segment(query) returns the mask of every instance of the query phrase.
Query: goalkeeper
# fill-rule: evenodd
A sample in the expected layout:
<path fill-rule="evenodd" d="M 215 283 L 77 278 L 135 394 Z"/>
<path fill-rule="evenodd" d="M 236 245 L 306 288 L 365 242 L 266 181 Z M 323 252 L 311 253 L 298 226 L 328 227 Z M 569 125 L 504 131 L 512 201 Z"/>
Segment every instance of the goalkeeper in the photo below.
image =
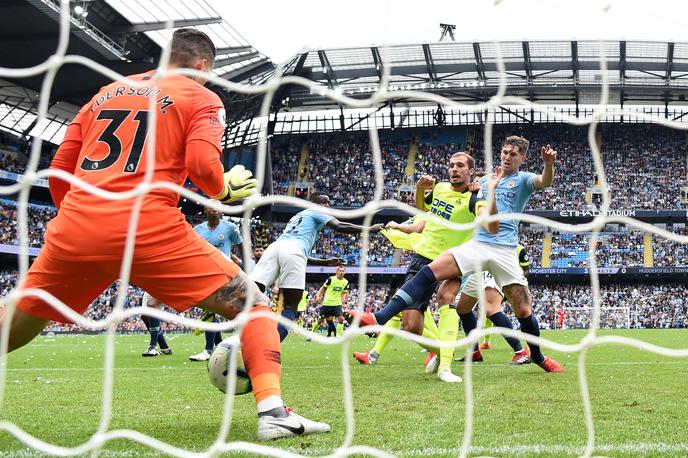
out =
<path fill-rule="evenodd" d="M 224 108 L 218 96 L 204 87 L 206 79 L 201 76 L 166 75 L 159 78 L 152 72 L 134 75 L 104 87 L 82 108 L 68 128 L 63 141 L 52 160 L 51 167 L 71 174 L 91 185 L 110 192 L 130 192 L 143 182 L 145 172 L 150 172 L 154 182 L 167 182 L 182 186 L 188 176 L 206 194 L 227 204 L 255 193 L 255 182 L 250 172 L 237 165 L 225 175 L 220 161 L 221 141 L 224 130 Z M 308 420 L 285 408 L 281 396 L 281 371 L 279 338 L 273 316 L 256 316 L 255 312 L 270 312 L 268 302 L 236 264 L 226 258 L 192 229 L 177 206 L 179 193 L 159 186 L 142 195 L 129 280 L 180 313 L 195 305 L 230 319 L 243 310 L 250 291 L 251 315 L 241 334 L 242 353 L 254 390 L 258 413 L 258 440 L 329 431 L 329 425 Z M 18 287 L 20 293 L 30 289 L 42 289 L 79 314 L 83 314 L 91 302 L 119 276 L 132 212 L 139 207 L 132 198 L 115 200 L 103 198 L 51 175 L 48 185 L 59 214 L 48 224 L 43 249 Z M 69 318 L 35 295 L 27 295 L 19 300 L 8 327 L 9 352 L 25 345 L 43 330 L 49 321 L 70 322 Z M 212 72 L 216 51 L 211 39 L 201 31 L 181 28 L 173 33 L 168 69 L 181 68 Z M 149 113 L 155 116 L 155 139 L 148 130 Z M 7 325 L 8 308 L 0 311 L 0 325 Z M 155 168 L 150 171 L 149 158 L 153 154 Z"/>

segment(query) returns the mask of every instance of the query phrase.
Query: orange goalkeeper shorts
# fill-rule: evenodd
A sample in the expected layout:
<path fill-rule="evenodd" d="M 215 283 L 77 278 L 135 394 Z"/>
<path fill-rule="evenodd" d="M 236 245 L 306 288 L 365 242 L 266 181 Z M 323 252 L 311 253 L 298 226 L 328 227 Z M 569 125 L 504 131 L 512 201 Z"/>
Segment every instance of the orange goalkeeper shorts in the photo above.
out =
<path fill-rule="evenodd" d="M 142 288 L 158 300 L 181 312 L 193 307 L 223 286 L 240 271 L 239 267 L 196 233 L 191 230 L 179 235 L 180 243 L 173 246 L 163 247 L 155 254 L 141 257 L 134 254 L 131 272 L 130 283 Z M 46 240 L 45 246 L 29 270 L 20 287 L 25 288 L 40 288 L 50 293 L 79 314 L 83 314 L 94 300 L 119 277 L 121 261 L 101 260 L 79 260 L 79 255 L 64 253 Z M 20 310 L 35 317 L 62 322 L 71 322 L 42 299 L 33 296 L 21 299 L 17 306 Z"/>

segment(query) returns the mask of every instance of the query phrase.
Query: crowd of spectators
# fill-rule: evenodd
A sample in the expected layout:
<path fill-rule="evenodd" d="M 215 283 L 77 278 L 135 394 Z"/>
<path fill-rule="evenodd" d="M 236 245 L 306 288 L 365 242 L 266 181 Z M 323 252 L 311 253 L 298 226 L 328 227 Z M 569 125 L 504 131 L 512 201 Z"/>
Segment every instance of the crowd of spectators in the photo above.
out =
<path fill-rule="evenodd" d="M 34 205 L 28 206 L 28 246 L 37 248 L 42 246 L 45 229 L 48 221 L 56 215 L 56 211 L 53 207 Z M 18 245 L 17 220 L 17 209 L 15 203 L 9 200 L 0 199 L 0 244 L 11 245 Z"/>
<path fill-rule="evenodd" d="M 686 207 L 681 200 L 681 188 L 686 186 L 686 156 L 688 145 L 682 132 L 654 125 L 641 124 L 623 125 L 603 125 L 599 127 L 602 150 L 602 158 L 612 199 L 612 209 L 681 209 Z M 499 146 L 507 135 L 521 135 L 529 139 L 531 146 L 522 170 L 539 173 L 542 169 L 539 147 L 550 144 L 557 150 L 556 175 L 553 187 L 534 195 L 528 203 L 527 210 L 589 210 L 599 208 L 601 192 L 594 194 L 591 203 L 586 202 L 586 193 L 597 184 L 588 138 L 587 127 L 578 127 L 561 124 L 540 125 L 520 124 L 516 125 L 498 125 L 493 128 L 493 162 L 499 163 Z M 359 134 L 332 134 L 308 138 L 310 151 L 308 173 L 316 188 L 329 193 L 337 206 L 359 206 L 372 199 L 374 183 L 373 165 L 367 136 Z M 407 180 L 404 174 L 407 153 L 412 141 L 410 138 L 393 140 L 384 138 L 381 142 L 386 197 L 413 202 L 412 191 L 400 193 L 397 188 Z M 437 143 L 424 140 L 418 144 L 415 179 L 425 173 L 441 178 L 446 176 L 446 165 L 449 154 L 463 148 L 455 142 Z M 291 140 L 282 140 L 282 144 L 273 145 L 273 174 L 276 192 L 286 191 L 289 181 L 296 180 L 301 143 Z M 482 128 L 475 131 L 474 153 L 477 168 L 482 169 L 484 162 L 484 141 Z"/>
<path fill-rule="evenodd" d="M 668 267 L 688 265 L 688 245 L 678 243 L 665 238 L 653 235 L 652 241 L 653 245 L 653 262 L 655 266 L 666 266 Z M 684 236 L 688 236 L 688 229 L 684 226 L 671 228 L 668 229 L 678 235 Z"/>
<path fill-rule="evenodd" d="M 682 328 L 688 326 L 688 288 L 681 284 L 610 284 L 601 286 L 601 307 L 616 308 L 620 310 L 601 310 L 601 327 L 662 328 Z M 561 328 L 557 311 L 564 309 L 564 327 L 569 328 L 588 327 L 592 316 L 590 311 L 583 310 L 579 311 L 570 309 L 593 307 L 592 291 L 589 285 L 559 285 L 531 285 L 534 308 L 539 322 L 549 329 Z"/>
<path fill-rule="evenodd" d="M 28 157 L 31 151 L 33 139 L 30 136 L 28 140 L 21 139 L 14 135 L 0 130 L 0 170 L 14 173 L 23 174 L 26 168 Z M 49 167 L 51 160 L 56 150 L 56 146 L 47 142 L 43 142 L 38 165 L 39 170 L 44 169 Z"/>
<path fill-rule="evenodd" d="M 373 156 L 368 136 L 364 134 L 347 134 L 312 135 L 306 140 L 309 152 L 306 170 L 298 170 L 301 152 L 302 143 L 291 139 L 276 139 L 272 145 L 273 190 L 277 194 L 286 194 L 290 182 L 295 181 L 301 177 L 307 177 L 308 182 L 312 182 L 316 190 L 326 192 L 330 197 L 331 205 L 340 207 L 361 206 L 372 199 L 375 187 Z M 406 181 L 404 175 L 410 139 L 391 141 L 381 137 L 380 142 L 384 183 L 383 198 L 409 200 L 408 192 L 400 192 L 399 187 Z"/>
<path fill-rule="evenodd" d="M 19 174 L 23 173 L 26 168 L 26 164 L 22 164 L 11 155 L 0 152 L 0 169 L 5 171 Z"/>
<path fill-rule="evenodd" d="M 644 232 L 631 230 L 627 231 L 616 230 L 600 233 L 596 254 L 598 267 L 644 266 Z M 581 234 L 562 233 L 554 232 L 552 236 L 551 255 L 551 267 L 589 268 L 588 242 L 590 233 Z M 313 257 L 342 257 L 348 265 L 360 265 L 360 252 L 361 236 L 357 234 L 344 234 L 325 228 L 320 234 L 313 250 Z M 688 246 L 660 237 L 652 236 L 654 266 L 659 267 L 688 265 Z M 37 248 L 42 246 L 46 225 L 56 214 L 54 207 L 30 204 L 28 208 L 29 234 L 29 246 Z M 0 244 L 14 245 L 18 244 L 16 204 L 12 200 L 0 199 Z M 391 266 L 394 259 L 395 250 L 389 241 L 381 234 L 370 234 L 368 262 L 372 266 Z M 522 223 L 519 237 L 522 245 L 526 246 L 531 262 L 531 267 L 541 266 L 544 232 L 532 230 Z M 252 244 L 266 247 L 280 235 L 284 228 L 284 223 L 268 223 L 258 219 L 252 219 L 251 226 Z M 404 252 L 399 255 L 399 266 L 407 266 L 413 253 Z M 189 222 L 194 225 L 205 221 L 205 217 L 200 215 L 189 216 Z M 685 237 L 688 233 L 685 226 L 675 226 L 672 231 Z"/>
<path fill-rule="evenodd" d="M 300 137 L 286 137 L 286 139 L 276 139 L 271 145 L 272 169 L 273 193 L 279 195 L 286 195 L 289 187 L 289 183 L 296 181 L 303 171 L 298 171 L 301 151 L 301 145 L 304 140 Z"/>
<path fill-rule="evenodd" d="M 317 257 L 328 258 L 335 257 L 344 259 L 347 265 L 360 265 L 360 260 L 361 238 L 360 234 L 350 234 L 340 233 L 326 227 L 319 235 L 313 249 L 312 256 Z M 370 240 L 368 252 L 368 265 L 375 266 L 390 266 L 395 249 L 385 237 L 379 234 L 370 234 Z"/>
<path fill-rule="evenodd" d="M 602 147 L 602 158 L 612 199 L 612 209 L 652 210 L 657 209 L 682 209 L 686 206 L 681 200 L 681 188 L 686 186 L 686 156 L 688 149 L 685 135 L 680 131 L 650 124 L 601 124 L 598 129 Z M 373 160 L 369 138 L 364 132 L 275 137 L 271 145 L 273 190 L 275 194 L 287 194 L 290 183 L 306 178 L 318 190 L 327 192 L 336 206 L 361 206 L 372 199 L 375 186 Z M 522 170 L 539 173 L 542 168 L 539 146 L 550 144 L 557 150 L 556 175 L 553 187 L 532 196 L 526 210 L 573 210 L 594 209 L 599 206 L 601 193 L 590 203 L 586 202 L 586 193 L 597 184 L 588 138 L 587 127 L 577 127 L 564 124 L 493 125 L 493 162 L 498 163 L 499 146 L 507 135 L 522 135 L 529 139 L 531 147 Z M 416 174 L 412 180 L 405 176 L 408 152 L 413 141 L 408 132 L 380 134 L 384 184 L 383 197 L 413 203 L 413 181 L 426 172 L 441 179 L 446 176 L 446 165 L 449 154 L 463 148 L 457 141 L 447 141 L 448 134 L 436 140 L 419 138 L 415 164 Z M 483 130 L 479 128 L 475 131 L 473 148 L 477 169 L 484 168 L 484 145 Z M 11 155 L 0 153 L 0 169 L 22 174 L 25 166 Z M 301 150 L 304 144 L 308 146 L 309 156 L 304 170 L 299 170 Z M 45 151 L 41 168 L 49 164 L 50 151 Z M 21 144 L 15 148 L 24 151 L 29 147 Z M 466 134 L 463 129 L 457 136 L 462 138 Z M 402 184 L 412 186 L 401 191 Z"/>
<path fill-rule="evenodd" d="M 585 197 L 586 191 L 593 183 L 593 166 L 585 128 L 571 126 L 563 124 L 539 125 L 520 125 L 494 125 L 492 139 L 494 164 L 500 164 L 499 152 L 502 142 L 507 136 L 516 135 L 529 139 L 530 147 L 525 160 L 520 170 L 536 173 L 541 173 L 543 166 L 540 154 L 541 146 L 550 145 L 559 152 L 555 166 L 555 178 L 552 187 L 532 195 L 525 210 L 578 210 L 587 208 Z M 475 152 L 476 162 L 480 168 L 484 162 L 484 133 L 480 128 L 476 133 L 476 145 Z"/>
<path fill-rule="evenodd" d="M 601 286 L 601 327 L 612 328 L 688 328 L 688 286 L 681 284 L 655 284 L 613 284 Z M 592 292 L 589 285 L 535 285 L 530 286 L 533 298 L 534 311 L 543 329 L 568 329 L 589 327 L 592 313 L 589 309 L 593 304 Z M 101 320 L 108 316 L 115 304 L 119 285 L 116 281 L 96 299 L 85 313 L 85 317 L 94 320 Z M 364 302 L 366 311 L 375 311 L 384 306 L 389 298 L 391 290 L 389 284 L 368 284 Z M 320 304 L 315 302 L 315 295 L 321 283 L 307 284 L 308 294 L 308 305 L 303 317 L 305 327 L 309 328 L 317 318 Z M 1 270 L 0 275 L 0 296 L 6 296 L 16 284 L 17 270 Z M 138 316 L 132 316 L 118 325 L 118 332 L 136 332 L 146 330 Z M 130 285 L 124 303 L 125 308 L 140 306 L 143 290 Z M 79 325 L 51 323 L 47 329 L 56 332 L 75 332 L 84 331 Z M 360 293 L 357 283 L 351 282 L 349 304 L 357 306 Z M 163 325 L 166 330 L 187 332 L 188 329 L 166 321 Z M 184 314 L 192 318 L 200 316 L 200 310 L 195 308 Z M 507 314 L 512 315 L 506 304 L 504 309 Z M 433 301 L 432 311 L 436 307 Z M 513 323 L 518 326 L 516 319 Z"/>
<path fill-rule="evenodd" d="M 686 186 L 686 157 L 688 146 L 683 132 L 661 126 L 646 124 L 601 124 L 598 129 L 602 147 L 602 158 L 612 199 L 612 209 L 652 210 L 657 209 L 682 209 L 686 206 L 681 200 L 681 188 Z M 277 194 L 287 194 L 289 184 L 305 177 L 319 190 L 329 193 L 335 206 L 361 206 L 372 199 L 375 186 L 373 161 L 369 138 L 364 132 L 275 137 L 271 146 L 273 190 Z M 577 127 L 564 124 L 493 125 L 493 160 L 498 163 L 499 146 L 507 135 L 522 135 L 529 139 L 531 147 L 522 169 L 539 173 L 542 168 L 539 147 L 550 143 L 558 152 L 555 181 L 553 187 L 534 195 L 528 203 L 527 210 L 571 210 L 594 209 L 599 205 L 599 198 L 587 204 L 586 194 L 597 182 L 588 141 L 587 127 Z M 413 185 L 405 175 L 408 151 L 413 141 L 408 132 L 380 135 L 384 184 L 383 197 L 413 203 L 413 190 L 399 190 L 401 185 Z M 463 148 L 458 142 L 447 141 L 447 134 L 439 140 L 420 138 L 416 158 L 416 179 L 425 172 L 440 178 L 446 176 L 446 165 L 449 154 Z M 0 169 L 21 174 L 26 166 L 11 155 L 0 152 Z M 477 128 L 473 148 L 477 168 L 483 168 L 484 146 L 483 129 Z M 299 170 L 300 153 L 305 143 L 310 151 L 305 170 Z M 43 154 L 40 168 L 47 168 L 52 152 L 47 150 Z M 30 144 L 10 145 L 16 151 L 26 152 Z M 457 137 L 466 135 L 463 129 Z"/>
<path fill-rule="evenodd" d="M 595 252 L 598 267 L 631 266 L 644 266 L 644 233 L 636 231 L 624 231 L 622 232 L 603 232 L 598 235 L 597 247 Z M 552 235 L 551 262 L 552 267 L 570 267 L 585 268 L 589 267 L 589 242 L 590 234 L 556 233 Z"/>
<path fill-rule="evenodd" d="M 680 199 L 681 188 L 686 186 L 686 160 L 688 148 L 685 132 L 661 126 L 642 124 L 627 126 L 609 124 L 604 125 L 601 132 L 604 139 L 603 160 L 607 174 L 607 179 L 612 195 L 612 209 L 681 209 L 686 207 Z"/>

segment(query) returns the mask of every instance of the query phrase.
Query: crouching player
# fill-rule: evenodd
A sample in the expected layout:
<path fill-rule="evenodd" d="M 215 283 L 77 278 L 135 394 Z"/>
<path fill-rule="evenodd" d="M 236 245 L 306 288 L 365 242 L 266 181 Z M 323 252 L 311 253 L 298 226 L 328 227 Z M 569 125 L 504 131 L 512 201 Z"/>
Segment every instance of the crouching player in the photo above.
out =
<path fill-rule="evenodd" d="M 205 78 L 170 75 L 155 79 L 153 71 L 132 76 L 104 87 L 80 111 L 68 129 L 50 167 L 72 173 L 89 184 L 111 192 L 128 192 L 141 183 L 148 168 L 147 155 L 155 154 L 154 182 L 166 181 L 182 186 L 188 176 L 206 194 L 227 204 L 255 193 L 255 181 L 250 172 L 237 165 L 224 175 L 220 159 L 224 120 L 224 109 L 219 97 L 204 87 Z M 252 382 L 258 413 L 258 440 L 329 431 L 329 425 L 308 420 L 287 409 L 282 401 L 280 384 L 281 372 L 279 335 L 266 298 L 236 264 L 229 260 L 193 230 L 177 207 L 179 195 L 167 189 L 154 188 L 142 198 L 131 267 L 131 281 L 180 313 L 195 305 L 230 319 L 243 310 L 247 297 L 254 317 L 243 328 L 241 339 L 244 362 Z M 42 288 L 80 314 L 109 285 L 118 278 L 134 201 L 104 199 L 52 176 L 48 184 L 59 214 L 48 224 L 43 249 L 18 288 L 20 292 L 33 288 Z M 69 322 L 67 318 L 37 297 L 30 295 L 19 300 L 13 314 L 0 310 L 0 326 L 11 316 L 9 327 L 9 352 L 25 345 L 41 332 L 50 320 Z M 178 29 L 173 33 L 169 67 L 212 71 L 216 50 L 207 34 L 191 29 Z M 154 110 L 155 129 L 154 150 L 148 128 L 149 110 Z M 267 312 L 266 316 L 256 316 L 255 312 Z"/>

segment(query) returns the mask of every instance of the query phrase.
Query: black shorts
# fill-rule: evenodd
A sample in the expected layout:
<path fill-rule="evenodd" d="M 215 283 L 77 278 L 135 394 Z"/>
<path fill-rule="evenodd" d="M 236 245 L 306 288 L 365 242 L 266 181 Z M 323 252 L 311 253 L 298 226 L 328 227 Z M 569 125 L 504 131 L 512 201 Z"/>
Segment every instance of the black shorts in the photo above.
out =
<path fill-rule="evenodd" d="M 405 277 L 405 281 L 409 281 L 411 279 L 425 266 L 434 261 L 418 254 L 414 254 L 411 259 L 410 264 L 408 265 Z M 427 310 L 430 300 L 438 288 L 438 283 L 436 282 L 428 291 L 425 295 L 412 305 L 407 307 L 406 309 L 413 309 L 421 311 L 423 313 Z"/>
<path fill-rule="evenodd" d="M 322 306 L 320 310 L 319 316 L 327 318 L 328 317 L 337 317 L 342 316 L 342 306 Z"/>

